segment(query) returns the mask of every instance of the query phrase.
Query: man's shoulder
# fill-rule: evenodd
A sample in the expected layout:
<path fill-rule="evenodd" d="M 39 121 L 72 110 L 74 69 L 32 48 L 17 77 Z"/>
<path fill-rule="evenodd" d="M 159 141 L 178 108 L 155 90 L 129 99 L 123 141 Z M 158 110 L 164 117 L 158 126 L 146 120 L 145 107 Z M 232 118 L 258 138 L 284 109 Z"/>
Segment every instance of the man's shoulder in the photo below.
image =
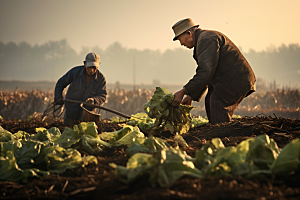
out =
<path fill-rule="evenodd" d="M 199 38 L 203 39 L 208 38 L 212 38 L 222 36 L 224 36 L 224 34 L 218 31 L 214 30 L 205 30 L 201 29 L 200 32 Z"/>
<path fill-rule="evenodd" d="M 69 72 L 75 74 L 73 73 L 78 74 L 79 73 L 80 74 L 81 72 L 82 74 L 85 68 L 85 66 L 83 65 L 81 66 L 76 66 L 70 69 Z"/>
<path fill-rule="evenodd" d="M 101 71 L 97 70 L 96 74 L 97 72 L 97 77 L 101 79 L 104 79 L 105 81 L 105 76 L 104 75 Z"/>
<path fill-rule="evenodd" d="M 77 71 L 82 70 L 86 67 L 83 65 L 79 65 L 81 66 L 76 66 L 70 69 L 73 71 Z"/>
<path fill-rule="evenodd" d="M 212 42 L 216 42 L 222 44 L 227 40 L 227 36 L 220 32 L 215 30 L 202 30 L 202 28 L 198 36 L 197 41 L 197 45 L 201 45 L 199 44 L 209 41 L 210 43 Z"/>
<path fill-rule="evenodd" d="M 104 75 L 101 71 L 97 70 L 97 73 L 104 77 Z"/>

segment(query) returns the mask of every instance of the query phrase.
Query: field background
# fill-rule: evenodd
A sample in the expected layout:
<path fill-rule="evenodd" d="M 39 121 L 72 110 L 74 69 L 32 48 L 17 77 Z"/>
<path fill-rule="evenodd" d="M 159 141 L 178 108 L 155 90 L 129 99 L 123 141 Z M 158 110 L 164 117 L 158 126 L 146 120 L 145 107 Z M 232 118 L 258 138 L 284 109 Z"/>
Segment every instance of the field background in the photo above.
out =
<path fill-rule="evenodd" d="M 6 119 L 26 119 L 31 116 L 39 113 L 43 113 L 45 109 L 49 108 L 51 101 L 53 103 L 55 82 L 36 82 L 14 81 L 0 81 L 0 115 Z M 247 116 L 258 116 L 262 115 L 267 116 L 299 119 L 300 115 L 299 106 L 300 108 L 300 91 L 297 89 L 291 89 L 287 87 L 287 88 L 272 90 L 265 90 L 259 89 L 254 93 L 244 99 L 235 112 L 236 115 Z M 107 84 L 108 96 L 106 101 L 103 106 L 124 113 L 128 115 L 135 114 L 139 112 L 143 112 L 143 106 L 152 96 L 156 86 L 159 87 L 166 87 L 172 94 L 183 87 L 182 86 L 176 85 L 156 85 L 154 83 L 151 85 L 141 85 L 135 86 L 128 84 Z M 191 111 L 191 115 L 205 117 L 206 115 L 204 103 L 204 98 L 199 102 L 193 102 L 193 104 L 196 108 Z M 114 114 L 103 111 L 99 111 L 103 118 L 110 118 L 114 116 Z"/>

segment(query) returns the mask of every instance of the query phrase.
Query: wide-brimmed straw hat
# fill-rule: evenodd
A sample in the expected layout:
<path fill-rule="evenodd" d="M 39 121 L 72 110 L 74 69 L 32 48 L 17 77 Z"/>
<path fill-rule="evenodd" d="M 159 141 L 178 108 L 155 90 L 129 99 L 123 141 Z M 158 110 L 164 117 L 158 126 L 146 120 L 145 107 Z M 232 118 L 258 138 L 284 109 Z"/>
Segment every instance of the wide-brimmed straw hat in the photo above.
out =
<path fill-rule="evenodd" d="M 181 20 L 176 23 L 172 26 L 173 32 L 174 30 L 175 38 L 174 36 L 173 41 L 177 40 L 177 37 L 186 31 L 190 28 L 196 26 L 198 27 L 200 25 L 195 25 L 191 19 L 190 18 L 186 18 L 186 19 Z"/>

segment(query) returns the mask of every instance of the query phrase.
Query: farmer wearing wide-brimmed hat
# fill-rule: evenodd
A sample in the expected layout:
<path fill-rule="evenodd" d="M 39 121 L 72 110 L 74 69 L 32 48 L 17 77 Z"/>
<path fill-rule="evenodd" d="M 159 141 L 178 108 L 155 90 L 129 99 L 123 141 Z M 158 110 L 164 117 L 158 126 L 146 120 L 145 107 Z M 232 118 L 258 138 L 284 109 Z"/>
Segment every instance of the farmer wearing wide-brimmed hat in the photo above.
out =
<path fill-rule="evenodd" d="M 103 74 L 98 70 L 100 63 L 100 56 L 93 52 L 87 54 L 85 60 L 83 61 L 84 65 L 79 66 L 75 67 L 68 71 L 65 75 L 60 78 L 56 84 L 55 89 L 55 99 L 56 104 L 63 104 L 63 98 L 62 94 L 64 89 L 69 85 L 69 87 L 66 95 L 66 99 L 81 101 L 85 101 L 85 102 L 99 105 L 103 105 L 106 99 L 107 94 L 106 85 L 106 80 Z M 83 119 L 83 111 L 79 104 L 66 102 L 65 104 L 66 112 L 65 110 L 64 122 L 67 123 Z M 96 112 L 96 109 L 92 111 Z"/>
<path fill-rule="evenodd" d="M 253 70 L 245 58 L 235 44 L 225 35 L 217 31 L 200 29 L 198 25 L 194 24 L 190 17 L 179 21 L 172 26 L 175 35 L 173 41 L 179 40 L 180 44 L 190 49 L 194 48 L 193 57 L 198 65 L 194 76 L 183 88 L 174 94 L 174 100 L 172 103 L 173 106 L 179 106 L 179 104 L 192 105 L 192 101 L 200 101 L 207 89 L 209 89 L 205 99 L 206 112 L 210 123 L 214 123 L 227 122 L 231 120 L 234 111 L 243 99 L 250 94 L 255 91 L 255 83 L 256 79 Z"/>

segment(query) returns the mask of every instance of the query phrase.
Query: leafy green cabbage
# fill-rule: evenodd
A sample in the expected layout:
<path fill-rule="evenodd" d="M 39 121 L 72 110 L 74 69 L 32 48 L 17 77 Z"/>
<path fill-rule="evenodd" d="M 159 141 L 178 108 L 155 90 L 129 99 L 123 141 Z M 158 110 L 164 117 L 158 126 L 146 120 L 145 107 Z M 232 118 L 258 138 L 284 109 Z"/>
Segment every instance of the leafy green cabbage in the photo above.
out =
<path fill-rule="evenodd" d="M 147 130 L 154 125 L 155 121 L 156 120 L 151 118 L 145 113 L 137 113 L 137 114 L 130 116 L 132 117 L 128 120 L 127 125 L 138 126 L 143 132 L 143 130 Z"/>
<path fill-rule="evenodd" d="M 140 178 L 148 177 L 149 182 L 154 186 L 158 185 L 162 187 L 168 186 L 172 184 L 178 179 L 183 176 L 200 177 L 204 177 L 201 171 L 194 166 L 193 159 L 184 152 L 170 148 L 171 149 L 164 149 L 157 151 L 152 154 L 140 153 L 135 154 L 129 159 L 126 167 L 120 166 L 113 163 L 110 164 L 111 167 L 115 168 L 115 173 L 118 178 L 122 181 L 126 183 L 131 183 Z"/>
<path fill-rule="evenodd" d="M 168 92 L 166 88 L 156 87 L 156 90 L 150 101 L 144 104 L 144 111 L 150 118 L 155 119 L 155 123 L 152 126 L 145 130 L 149 134 L 155 135 L 160 133 L 164 128 L 166 128 L 175 135 L 176 133 L 181 134 L 186 133 L 190 129 L 191 123 L 191 118 L 190 111 L 195 107 L 184 105 L 180 105 L 179 107 L 175 107 L 171 106 L 172 101 L 173 103 L 174 96 Z"/>
<path fill-rule="evenodd" d="M 80 166 L 88 165 L 90 163 L 97 163 L 98 162 L 95 156 L 87 156 L 81 157 L 80 151 L 85 151 L 91 154 L 101 145 L 111 146 L 111 145 L 101 140 L 98 136 L 96 126 L 94 122 L 82 122 L 81 124 L 75 125 L 73 129 L 66 128 L 62 134 L 60 133 L 59 129 L 54 127 L 49 129 L 41 128 L 36 128 L 37 134 L 29 134 L 23 131 L 19 131 L 14 134 L 11 133 L 0 126 L 0 180 L 5 181 L 26 182 L 29 177 L 35 177 L 46 176 L 52 173 L 62 173 L 67 169 L 71 169 Z"/>
<path fill-rule="evenodd" d="M 141 132 L 140 132 L 139 128 L 135 126 L 125 125 L 124 124 L 123 128 L 117 131 L 111 132 L 105 132 L 101 134 L 99 134 L 99 137 L 105 140 L 109 140 L 109 144 L 113 146 L 117 146 L 124 145 L 130 146 L 133 142 L 134 143 L 137 138 L 144 138 L 144 134 Z"/>
<path fill-rule="evenodd" d="M 170 145 L 164 140 L 160 138 L 149 135 L 149 137 L 143 138 L 137 138 L 133 144 L 126 149 L 126 153 L 130 155 L 134 155 L 135 153 L 142 152 L 152 153 L 165 149 L 169 149 L 170 147 Z"/>
<path fill-rule="evenodd" d="M 200 116 L 196 117 L 193 117 L 191 123 L 191 128 L 197 127 L 208 123 L 209 121 L 207 117 L 204 118 Z"/>
<path fill-rule="evenodd" d="M 249 177 L 274 174 L 290 174 L 300 170 L 300 138 L 296 139 L 286 145 L 283 149 L 279 149 L 275 141 L 266 135 L 261 135 L 257 137 L 245 140 L 236 146 L 225 147 L 220 138 L 215 138 L 206 144 L 199 150 L 197 150 L 195 158 L 191 158 L 179 150 L 174 149 L 167 145 L 158 144 L 154 137 L 136 141 L 133 145 L 126 149 L 126 152 L 133 156 L 129 160 L 126 167 L 111 164 L 115 169 L 116 176 L 126 183 L 134 182 L 135 180 L 147 177 L 149 181 L 153 186 L 157 185 L 167 187 L 179 178 L 185 175 L 189 175 L 194 177 L 217 176 L 240 176 Z M 149 152 L 143 153 L 140 152 Z"/>
<path fill-rule="evenodd" d="M 300 168 L 300 138 L 298 138 L 292 141 L 283 148 L 277 158 L 273 163 L 271 167 L 271 170 L 275 173 L 285 174 L 292 173 Z"/>

